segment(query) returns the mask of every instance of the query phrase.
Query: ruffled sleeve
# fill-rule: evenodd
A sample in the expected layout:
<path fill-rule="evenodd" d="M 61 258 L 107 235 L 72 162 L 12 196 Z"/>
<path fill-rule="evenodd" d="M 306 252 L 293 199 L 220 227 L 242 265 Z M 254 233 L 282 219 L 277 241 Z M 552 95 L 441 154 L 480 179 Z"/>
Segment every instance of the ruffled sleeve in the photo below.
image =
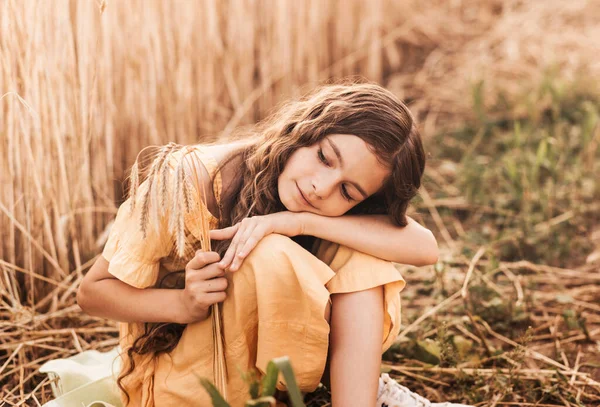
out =
<path fill-rule="evenodd" d="M 173 245 L 172 235 L 166 229 L 148 227 L 145 238 L 140 224 L 142 207 L 141 197 L 148 187 L 146 180 L 140 186 L 140 193 L 133 212 L 131 212 L 131 198 L 127 199 L 119 208 L 107 241 L 103 250 L 102 255 L 109 263 L 108 271 L 115 277 L 136 288 L 145 288 L 154 285 L 157 279 L 160 266 L 160 259 L 168 255 L 172 249 Z M 160 224 L 165 225 L 167 221 L 166 216 Z"/>
<path fill-rule="evenodd" d="M 198 194 L 198 179 L 197 162 L 188 160 L 194 165 L 184 165 L 186 155 L 193 150 L 187 146 L 181 146 L 171 143 L 159 150 L 148 172 L 148 176 L 141 184 L 137 185 L 137 160 L 132 169 L 132 191 L 129 198 L 121 205 L 102 253 L 103 257 L 109 262 L 108 272 L 133 287 L 144 288 L 155 285 L 159 275 L 161 259 L 173 255 L 173 260 L 185 261 L 187 236 L 190 231 L 200 234 L 196 229 L 203 230 L 209 226 L 200 221 L 206 218 L 197 213 L 205 207 Z"/>
<path fill-rule="evenodd" d="M 400 292 L 404 289 L 406 283 L 400 272 L 393 263 L 335 243 L 319 239 L 316 243 L 316 256 L 333 270 L 335 274 L 326 285 L 328 291 L 332 294 L 355 292 L 365 290 L 379 286 L 384 286 L 384 303 L 385 307 L 382 351 L 386 350 L 392 345 L 400 330 L 401 312 Z"/>

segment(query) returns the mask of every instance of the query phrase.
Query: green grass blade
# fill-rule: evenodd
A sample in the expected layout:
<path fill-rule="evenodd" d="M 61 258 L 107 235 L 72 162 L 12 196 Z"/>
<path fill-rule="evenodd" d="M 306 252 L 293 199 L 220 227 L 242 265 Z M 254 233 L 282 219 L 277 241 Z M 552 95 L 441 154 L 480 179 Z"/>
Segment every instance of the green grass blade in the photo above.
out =
<path fill-rule="evenodd" d="M 201 384 L 210 395 L 212 401 L 213 407 L 231 407 L 225 400 L 213 384 L 208 379 L 200 377 L 196 375 L 198 378 Z"/>
<path fill-rule="evenodd" d="M 284 357 L 276 358 L 272 360 L 282 373 L 285 379 L 286 385 L 293 407 L 306 407 L 303 401 L 303 397 L 298 387 L 289 358 L 285 355 Z"/>
<path fill-rule="evenodd" d="M 269 361 L 266 373 L 262 380 L 262 391 L 261 395 L 264 397 L 273 396 L 275 392 L 278 377 L 279 373 L 279 369 L 273 361 Z"/>

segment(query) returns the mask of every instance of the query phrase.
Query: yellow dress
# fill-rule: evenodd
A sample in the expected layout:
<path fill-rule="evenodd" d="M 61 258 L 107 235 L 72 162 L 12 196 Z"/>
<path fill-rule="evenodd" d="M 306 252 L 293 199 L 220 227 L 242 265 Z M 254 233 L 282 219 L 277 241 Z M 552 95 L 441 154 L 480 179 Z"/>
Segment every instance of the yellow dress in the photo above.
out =
<path fill-rule="evenodd" d="M 226 274 L 229 281 L 226 300 L 222 304 L 224 344 L 228 377 L 228 401 L 233 407 L 242 406 L 249 398 L 247 385 L 243 381 L 240 373 L 256 367 L 263 374 L 270 359 L 286 355 L 290 358 L 301 391 L 313 391 L 319 383 L 326 364 L 330 329 L 326 311 L 331 294 L 359 291 L 384 285 L 385 318 L 382 336 L 382 353 L 392 344 L 400 329 L 400 292 L 406 283 L 392 263 L 334 243 L 317 240 L 312 254 L 290 238 L 282 235 L 273 234 L 265 237 L 248 256 L 238 271 Z M 213 357 L 212 320 L 208 319 L 187 325 L 179 342 L 172 352 L 153 358 L 135 356 L 137 369 L 125 379 L 124 384 L 131 398 L 130 406 L 180 406 L 184 405 L 211 406 L 208 395 L 199 383 L 196 375 L 213 380 Z M 210 229 L 217 228 L 218 221 L 202 203 L 185 217 L 187 259 L 177 262 L 175 258 L 172 239 L 156 230 L 149 230 L 145 240 L 139 228 L 139 204 L 130 216 L 128 199 L 120 207 L 102 255 L 110 262 L 108 272 L 132 286 L 143 288 L 154 286 L 162 275 L 183 268 L 197 249 L 201 233 L 198 220 L 202 212 L 210 219 Z M 220 199 L 222 183 L 220 173 L 215 174 L 217 162 L 202 145 L 196 145 L 184 152 L 179 151 L 170 162 L 173 169 L 184 154 L 189 154 L 203 164 L 211 176 L 216 175 L 215 198 Z M 121 366 L 128 366 L 127 349 L 143 327 L 141 323 L 120 323 Z M 285 389 L 284 383 L 278 383 L 278 389 Z M 148 186 L 141 183 L 140 192 Z"/>

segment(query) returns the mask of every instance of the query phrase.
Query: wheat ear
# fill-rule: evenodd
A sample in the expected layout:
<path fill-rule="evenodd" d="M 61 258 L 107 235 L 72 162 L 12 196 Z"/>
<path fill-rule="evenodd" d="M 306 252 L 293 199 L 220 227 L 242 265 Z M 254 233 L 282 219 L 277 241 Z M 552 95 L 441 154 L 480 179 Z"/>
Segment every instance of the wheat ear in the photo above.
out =
<path fill-rule="evenodd" d="M 178 257 L 182 258 L 185 254 L 185 221 L 183 203 L 182 201 L 184 192 L 183 191 L 183 184 L 181 176 L 182 170 L 182 164 L 180 161 L 173 174 L 173 179 L 174 189 L 173 194 L 174 200 L 173 205 L 173 209 L 170 214 L 169 219 L 169 231 L 174 234 L 176 251 Z"/>
<path fill-rule="evenodd" d="M 158 206 L 158 201 L 155 190 L 156 189 L 155 184 L 160 183 L 155 180 L 156 176 L 167 160 L 169 152 L 174 148 L 171 142 L 169 144 L 161 148 L 151 165 L 147 179 L 148 185 L 142 200 L 142 211 L 140 217 L 140 225 L 144 238 L 146 237 L 148 222 L 151 216 L 153 220 L 157 221 L 160 217 L 159 213 L 161 210 Z M 151 201 L 155 203 L 153 206 L 153 213 L 150 215 L 150 203 Z M 158 228 L 158 224 L 153 225 Z"/>
<path fill-rule="evenodd" d="M 169 159 L 172 153 L 176 151 L 179 146 L 175 143 L 171 142 L 166 146 L 165 162 L 158 169 L 157 180 L 160 186 L 156 189 L 160 191 L 159 196 L 159 206 L 161 215 L 166 213 L 167 209 L 167 198 L 170 192 L 169 187 L 169 165 L 166 163 Z"/>
<path fill-rule="evenodd" d="M 139 183 L 139 168 L 138 161 L 137 158 L 132 167 L 130 177 L 130 186 L 129 193 L 130 205 L 129 214 L 130 216 L 134 213 L 137 196 L 137 192 Z"/>
<path fill-rule="evenodd" d="M 136 159 L 131 169 L 130 178 L 130 185 L 128 197 L 130 200 L 130 210 L 129 214 L 132 215 L 135 209 L 137 200 L 137 194 L 139 187 L 139 160 L 141 155 L 145 150 L 152 146 L 148 146 L 144 148 L 137 154 Z"/>

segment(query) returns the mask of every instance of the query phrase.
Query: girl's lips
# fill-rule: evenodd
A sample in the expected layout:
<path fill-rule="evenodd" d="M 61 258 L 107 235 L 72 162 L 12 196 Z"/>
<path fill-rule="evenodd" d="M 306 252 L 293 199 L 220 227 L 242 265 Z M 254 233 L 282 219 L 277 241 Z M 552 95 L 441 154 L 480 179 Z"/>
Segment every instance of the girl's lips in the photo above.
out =
<path fill-rule="evenodd" d="M 307 205 L 316 209 L 305 197 L 302 192 L 297 183 L 296 184 L 297 188 L 300 196 L 301 197 L 303 202 Z"/>

